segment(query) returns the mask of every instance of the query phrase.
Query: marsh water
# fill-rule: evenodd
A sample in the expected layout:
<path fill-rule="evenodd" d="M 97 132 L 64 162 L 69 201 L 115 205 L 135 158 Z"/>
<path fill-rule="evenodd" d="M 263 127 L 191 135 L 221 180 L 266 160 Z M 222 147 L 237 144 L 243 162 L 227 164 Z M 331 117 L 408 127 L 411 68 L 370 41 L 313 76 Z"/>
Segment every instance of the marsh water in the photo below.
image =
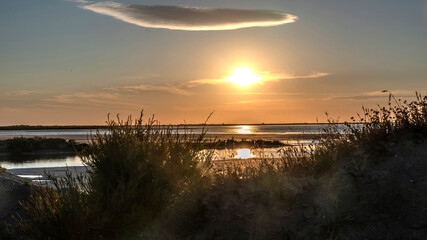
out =
<path fill-rule="evenodd" d="M 179 133 L 189 132 L 198 133 L 205 131 L 210 134 L 256 134 L 260 135 L 267 134 L 276 134 L 280 135 L 291 134 L 318 133 L 328 125 L 322 124 L 257 124 L 255 125 L 187 125 L 171 126 L 172 128 L 177 129 Z M 107 130 L 79 129 L 75 129 L 57 130 L 54 129 L 50 130 L 0 130 L 0 137 L 21 136 L 78 136 L 85 135 L 85 136 L 98 132 L 103 133 L 107 133 Z"/>
<path fill-rule="evenodd" d="M 242 139 L 264 139 L 266 138 L 278 140 L 284 143 L 292 145 L 305 145 L 314 143 L 314 139 L 304 138 L 303 135 L 311 135 L 321 133 L 323 129 L 328 125 L 320 124 L 303 124 L 273 125 L 263 124 L 261 125 L 231 125 L 183 126 L 174 127 L 180 133 L 186 133 L 191 132 L 197 134 L 205 131 L 209 134 L 217 136 L 225 136 L 228 138 L 240 137 Z M 0 155 L 0 165 L 8 169 L 39 168 L 66 167 L 84 166 L 81 160 L 78 156 L 71 155 L 67 156 L 61 155 L 27 156 L 25 160 L 18 163 L 6 155 Z M 87 141 L 91 135 L 98 132 L 102 134 L 108 134 L 107 130 L 76 129 L 78 130 L 4 130 L 0 131 L 0 139 L 4 139 L 18 137 L 31 137 L 35 136 L 46 137 L 53 137 L 69 139 L 74 139 L 78 141 Z M 280 148 L 251 149 L 247 148 L 236 148 L 234 149 L 227 149 L 215 150 L 214 160 L 241 159 L 247 159 L 264 157 L 271 158 L 276 158 L 280 157 Z M 339 125 L 338 128 L 343 129 L 344 125 Z"/>

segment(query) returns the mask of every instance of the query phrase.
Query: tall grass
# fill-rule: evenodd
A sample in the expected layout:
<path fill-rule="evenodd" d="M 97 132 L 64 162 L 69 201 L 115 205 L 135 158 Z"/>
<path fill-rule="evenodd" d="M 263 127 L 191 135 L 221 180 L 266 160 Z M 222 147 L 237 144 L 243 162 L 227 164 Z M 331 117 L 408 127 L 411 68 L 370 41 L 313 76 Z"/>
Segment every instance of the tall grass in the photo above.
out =
<path fill-rule="evenodd" d="M 119 118 L 107 121 L 108 133 L 94 135 L 88 147 L 80 154 L 84 162 L 89 168 L 87 175 L 74 179 L 70 175 L 64 179 L 55 179 L 52 175 L 49 179 L 53 180 L 54 188 L 42 187 L 35 189 L 29 203 L 24 204 L 28 217 L 19 219 L 22 233 L 27 237 L 34 239 L 127 239 L 132 237 L 151 223 L 156 216 L 167 206 L 174 202 L 176 198 L 188 190 L 208 183 L 209 179 L 206 175 L 211 165 L 212 151 L 204 151 L 200 154 L 204 144 L 203 135 L 195 135 L 190 133 L 180 134 L 171 127 L 165 128 L 151 117 L 145 124 L 141 115 L 136 121 L 131 119 L 123 120 Z"/>
<path fill-rule="evenodd" d="M 416 142 L 427 138 L 427 98 L 416 93 L 416 100 L 409 102 L 398 100 L 390 93 L 388 106 L 375 109 L 363 109 L 364 113 L 346 124 L 346 129 L 338 129 L 334 121 L 330 121 L 330 127 L 324 130 L 324 136 L 317 145 L 285 148 L 281 159 L 252 162 L 241 165 L 225 165 L 221 168 L 212 168 L 212 151 L 200 151 L 207 146 L 203 135 L 178 134 L 171 128 L 163 129 L 151 118 L 144 125 L 141 117 L 136 120 L 107 120 L 110 134 L 97 134 L 81 156 L 90 168 L 87 178 L 74 179 L 69 176 L 63 180 L 53 180 L 55 188 L 37 188 L 29 204 L 24 204 L 28 217 L 20 220 L 22 232 L 28 237 L 38 239 L 96 239 L 130 239 L 134 237 L 145 239 L 340 239 L 338 229 L 343 230 L 346 239 L 346 227 L 352 226 L 351 210 L 358 204 L 359 196 L 352 182 L 345 177 L 348 172 L 337 170 L 342 162 L 355 151 L 362 151 L 368 154 L 387 154 L 387 144 L 403 138 Z M 355 164 L 357 172 L 363 171 L 364 166 Z"/>
<path fill-rule="evenodd" d="M 393 194 L 384 188 L 384 193 L 379 189 L 371 189 L 376 184 L 368 177 L 365 181 L 367 188 L 361 189 L 363 181 L 358 182 L 353 176 L 360 177 L 367 167 L 368 163 L 359 163 L 359 158 L 350 157 L 357 151 L 363 152 L 362 156 L 374 154 L 379 155 L 388 154 L 382 148 L 392 141 L 416 142 L 427 137 L 427 98 L 417 94 L 415 100 L 411 102 L 399 101 L 390 94 L 390 102 L 387 108 L 369 109 L 363 107 L 364 113 L 352 122 L 346 124 L 345 129 L 339 129 L 335 121 L 331 120 L 328 128 L 324 130 L 324 136 L 317 145 L 290 147 L 283 149 L 281 159 L 265 161 L 249 161 L 245 164 L 234 164 L 222 165 L 222 169 L 215 168 L 214 180 L 210 188 L 194 191 L 173 207 L 164 212 L 157 228 L 153 228 L 151 233 L 147 233 L 147 239 L 163 238 L 168 239 L 359 239 L 380 238 L 386 231 L 390 235 L 397 234 L 405 236 L 409 233 L 384 229 L 382 224 L 364 227 L 364 223 L 376 224 L 375 219 L 381 216 L 369 217 L 381 211 L 382 216 L 392 216 L 391 210 L 378 210 L 376 203 L 386 209 L 388 196 Z M 378 234 L 367 231 L 368 227 L 378 228 Z M 394 220 L 383 217 L 388 224 Z M 378 158 L 369 158 L 365 161 L 374 160 Z M 359 199 L 363 195 L 367 199 Z"/>
<path fill-rule="evenodd" d="M 282 150 L 282 161 L 279 163 L 285 172 L 303 173 L 311 175 L 317 175 L 329 170 L 333 164 L 356 150 L 361 150 L 365 151 L 369 154 L 375 155 L 387 153 L 387 144 L 403 137 L 409 140 L 419 141 L 427 136 L 427 96 L 423 96 L 418 93 L 415 94 L 415 100 L 411 101 L 396 99 L 392 93 L 389 93 L 389 101 L 386 107 L 378 105 L 377 108 L 368 108 L 362 107 L 363 113 L 351 118 L 352 122 L 344 122 L 345 128 L 339 129 L 336 121 L 329 119 L 329 124 L 327 128 L 323 129 L 324 135 L 316 145 L 291 147 Z"/>
<path fill-rule="evenodd" d="M 88 204 L 88 194 L 83 188 L 87 188 L 86 181 L 82 175 L 74 179 L 69 171 L 64 179 L 60 179 L 48 174 L 48 179 L 51 179 L 52 187 L 39 187 L 33 188 L 29 200 L 21 203 L 25 211 L 25 216 L 18 215 L 14 217 L 19 227 L 10 234 L 17 239 L 85 239 L 84 236 L 91 236 L 90 232 L 92 227 L 91 223 L 87 222 L 90 211 Z"/>

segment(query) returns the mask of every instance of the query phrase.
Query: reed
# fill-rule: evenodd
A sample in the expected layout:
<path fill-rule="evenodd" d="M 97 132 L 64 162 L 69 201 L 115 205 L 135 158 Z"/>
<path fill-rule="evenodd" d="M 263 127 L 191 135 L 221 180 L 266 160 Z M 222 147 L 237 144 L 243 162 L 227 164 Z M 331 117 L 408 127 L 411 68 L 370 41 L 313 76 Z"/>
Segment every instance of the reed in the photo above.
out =
<path fill-rule="evenodd" d="M 80 153 L 83 160 L 90 168 L 87 175 L 73 178 L 69 175 L 64 179 L 58 179 L 53 176 L 48 176 L 54 187 L 41 187 L 35 188 L 29 203 L 22 203 L 28 216 L 19 218 L 20 229 L 25 237 L 35 239 L 93 239 L 98 238 L 109 239 L 130 238 L 152 222 L 161 211 L 183 193 L 206 183 L 210 181 L 206 175 L 211 165 L 212 151 L 199 152 L 203 149 L 204 140 L 203 135 L 195 135 L 191 133 L 179 134 L 171 127 L 165 128 L 152 118 L 143 123 L 142 112 L 140 117 L 133 121 L 130 116 L 126 121 L 119 118 L 107 121 L 108 134 L 98 134 L 94 135 L 88 147 Z"/>

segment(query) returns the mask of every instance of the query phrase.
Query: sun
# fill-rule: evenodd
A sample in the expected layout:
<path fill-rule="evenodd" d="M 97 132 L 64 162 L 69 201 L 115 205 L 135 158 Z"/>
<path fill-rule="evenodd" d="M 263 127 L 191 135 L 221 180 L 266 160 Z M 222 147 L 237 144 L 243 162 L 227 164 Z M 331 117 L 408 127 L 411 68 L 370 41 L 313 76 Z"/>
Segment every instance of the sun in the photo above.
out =
<path fill-rule="evenodd" d="M 263 78 L 257 75 L 254 71 L 247 67 L 240 67 L 236 69 L 235 69 L 234 73 L 226 79 L 227 82 L 231 82 L 243 87 L 245 87 L 255 83 L 259 83 L 262 79 Z"/>

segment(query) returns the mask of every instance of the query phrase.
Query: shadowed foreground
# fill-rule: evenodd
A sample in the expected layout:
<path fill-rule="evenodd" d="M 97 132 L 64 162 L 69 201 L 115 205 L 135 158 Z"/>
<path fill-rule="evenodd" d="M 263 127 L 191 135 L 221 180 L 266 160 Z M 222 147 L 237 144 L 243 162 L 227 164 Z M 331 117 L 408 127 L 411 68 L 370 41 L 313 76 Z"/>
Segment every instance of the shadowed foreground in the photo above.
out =
<path fill-rule="evenodd" d="M 403 138 L 393 143 L 377 143 L 386 150 L 379 155 L 366 149 L 361 149 L 352 153 L 345 157 L 318 176 L 294 176 L 266 171 L 266 173 L 247 179 L 227 176 L 216 183 L 213 187 L 192 195 L 164 213 L 162 218 L 151 228 L 152 233 L 146 233 L 147 239 L 319 239 L 427 239 L 427 179 L 425 174 L 427 170 L 427 139 L 423 138 L 419 144 Z"/>

